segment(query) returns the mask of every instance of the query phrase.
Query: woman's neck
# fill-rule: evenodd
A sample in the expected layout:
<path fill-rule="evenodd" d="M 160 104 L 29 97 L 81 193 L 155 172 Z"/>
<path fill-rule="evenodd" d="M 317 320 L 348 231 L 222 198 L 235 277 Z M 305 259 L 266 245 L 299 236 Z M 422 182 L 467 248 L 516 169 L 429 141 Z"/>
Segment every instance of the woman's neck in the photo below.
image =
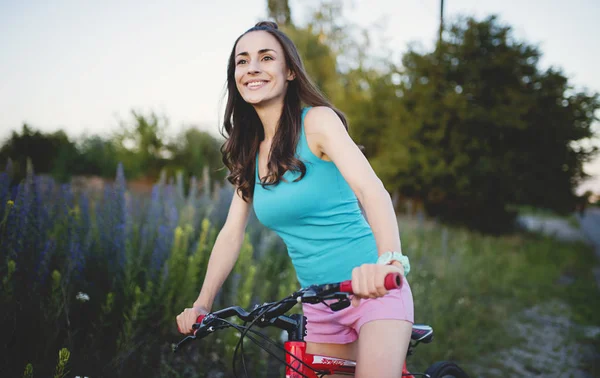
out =
<path fill-rule="evenodd" d="M 255 107 L 256 112 L 260 119 L 264 129 L 265 140 L 270 141 L 272 140 L 277 130 L 278 125 L 283 109 L 283 104 L 277 104 L 279 105 L 264 107 Z"/>

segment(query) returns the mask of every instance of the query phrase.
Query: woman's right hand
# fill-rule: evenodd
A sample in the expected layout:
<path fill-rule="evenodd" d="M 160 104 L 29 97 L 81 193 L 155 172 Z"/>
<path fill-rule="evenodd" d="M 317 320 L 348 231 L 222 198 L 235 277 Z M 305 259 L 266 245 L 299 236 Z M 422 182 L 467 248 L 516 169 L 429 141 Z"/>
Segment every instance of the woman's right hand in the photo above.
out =
<path fill-rule="evenodd" d="M 178 329 L 180 333 L 185 334 L 189 334 L 193 333 L 192 325 L 196 323 L 198 316 L 202 315 L 206 315 L 209 311 L 205 307 L 201 306 L 195 306 L 191 308 L 187 308 L 176 317 Z"/>

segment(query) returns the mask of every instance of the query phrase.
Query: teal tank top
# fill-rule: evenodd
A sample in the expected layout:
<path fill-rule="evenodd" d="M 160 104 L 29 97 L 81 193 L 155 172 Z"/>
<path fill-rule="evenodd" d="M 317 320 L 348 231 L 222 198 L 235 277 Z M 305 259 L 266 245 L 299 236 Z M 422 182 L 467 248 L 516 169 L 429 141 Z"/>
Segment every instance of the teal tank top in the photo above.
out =
<path fill-rule="evenodd" d="M 376 263 L 378 256 L 375 239 L 372 230 L 361 212 L 357 198 L 333 162 L 323 160 L 312 153 L 308 146 L 304 128 L 304 118 L 309 108 L 302 109 L 301 133 L 295 154 L 306 166 L 306 174 L 300 181 L 293 181 L 300 176 L 300 172 L 286 171 L 283 176 L 286 181 L 281 181 L 277 184 L 263 187 L 260 183 L 258 171 L 258 152 L 256 157 L 255 180 L 253 205 L 256 216 L 263 225 L 277 233 L 285 243 L 299 282 L 303 288 L 311 285 L 338 282 L 351 279 L 353 268 L 366 263 Z"/>

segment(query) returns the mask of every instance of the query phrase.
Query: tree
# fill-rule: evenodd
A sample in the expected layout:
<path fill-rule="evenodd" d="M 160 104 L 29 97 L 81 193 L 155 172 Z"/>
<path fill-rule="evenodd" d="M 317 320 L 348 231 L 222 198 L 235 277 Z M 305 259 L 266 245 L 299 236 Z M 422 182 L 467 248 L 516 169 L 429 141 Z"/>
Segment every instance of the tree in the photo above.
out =
<path fill-rule="evenodd" d="M 84 136 L 79 144 L 78 148 L 81 154 L 81 161 L 80 165 L 82 168 L 76 173 L 87 175 L 95 175 L 108 178 L 114 178 L 118 163 L 117 149 L 113 141 L 109 140 L 106 140 L 99 136 L 94 135 L 89 137 Z"/>
<path fill-rule="evenodd" d="M 79 154 L 75 145 L 62 130 L 52 133 L 43 133 L 35 129 L 24 123 L 21 133 L 13 131 L 11 136 L 5 143 L 0 150 L 0 161 L 6 161 L 10 157 L 15 165 L 15 182 L 19 182 L 25 175 L 27 158 L 31 159 L 31 161 L 36 173 L 43 174 L 51 174 L 57 179 L 62 182 L 68 181 L 71 173 L 76 170 L 79 159 Z"/>
<path fill-rule="evenodd" d="M 269 17 L 273 19 L 280 25 L 291 25 L 291 11 L 287 0 L 267 0 L 268 8 L 268 13 Z"/>
<path fill-rule="evenodd" d="M 220 150 L 221 143 L 214 137 L 210 133 L 201 131 L 192 127 L 190 127 L 185 130 L 176 138 L 174 143 L 169 144 L 168 148 L 171 152 L 172 156 L 171 165 L 177 169 L 183 169 L 188 177 L 193 176 L 200 178 L 202 177 L 204 168 L 208 168 L 211 180 L 220 182 L 225 178 L 226 174 Z"/>
<path fill-rule="evenodd" d="M 139 176 L 158 178 L 160 171 L 169 157 L 169 152 L 164 143 L 168 122 L 167 117 L 159 117 L 153 111 L 147 116 L 132 111 L 134 121 L 130 124 L 121 121 L 121 130 L 115 134 L 112 138 L 116 145 L 118 160 L 123 162 L 126 177 L 131 178 L 135 178 Z"/>
<path fill-rule="evenodd" d="M 596 152 L 594 148 L 574 147 L 573 142 L 594 136 L 590 125 L 596 120 L 594 113 L 600 106 L 598 95 L 575 92 L 560 71 L 552 68 L 542 72 L 537 66 L 541 53 L 537 48 L 512 37 L 510 27 L 499 24 L 495 16 L 480 22 L 472 18 L 457 22 L 449 30 L 450 36 L 438 46 L 438 52 L 420 53 L 411 49 L 403 58 L 405 80 L 401 86 L 402 96 L 399 100 L 399 123 L 386 127 L 381 136 L 378 160 L 388 186 L 399 187 L 403 193 L 423 197 L 429 212 L 448 220 L 460 222 L 485 231 L 499 231 L 509 225 L 510 217 L 506 209 L 507 204 L 528 204 L 565 212 L 575 204 L 574 187 L 585 175 L 582 169 L 583 162 Z"/>

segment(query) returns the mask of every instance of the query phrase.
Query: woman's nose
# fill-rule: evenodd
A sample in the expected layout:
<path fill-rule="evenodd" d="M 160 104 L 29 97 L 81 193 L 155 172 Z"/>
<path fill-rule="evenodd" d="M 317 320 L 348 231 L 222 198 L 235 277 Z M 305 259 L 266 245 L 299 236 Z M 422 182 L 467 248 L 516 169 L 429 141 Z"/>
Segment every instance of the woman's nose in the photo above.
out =
<path fill-rule="evenodd" d="M 255 60 L 252 60 L 249 65 L 248 69 L 250 73 L 256 73 L 260 72 L 260 65 L 259 61 Z"/>

